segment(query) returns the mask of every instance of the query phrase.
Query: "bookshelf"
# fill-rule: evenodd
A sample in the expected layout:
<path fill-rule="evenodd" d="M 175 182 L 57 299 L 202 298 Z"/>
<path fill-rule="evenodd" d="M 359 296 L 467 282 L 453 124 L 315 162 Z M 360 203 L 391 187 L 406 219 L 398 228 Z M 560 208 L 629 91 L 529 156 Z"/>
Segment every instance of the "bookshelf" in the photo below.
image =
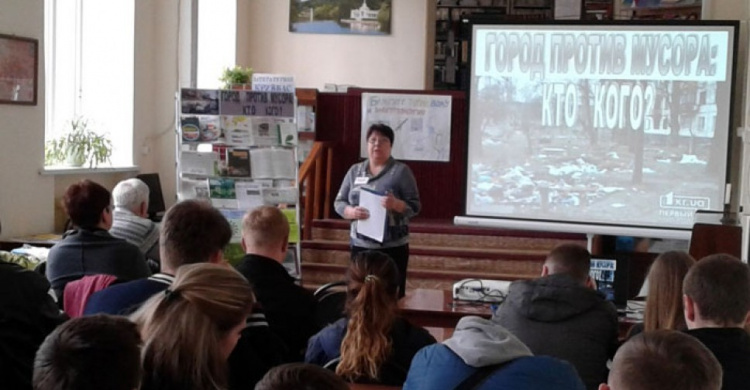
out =
<path fill-rule="evenodd" d="M 263 205 L 280 206 L 290 222 L 289 250 L 284 265 L 293 277 L 300 279 L 300 255 L 299 190 L 297 186 L 299 136 L 297 99 L 294 92 L 265 92 L 245 90 L 183 89 L 178 94 L 175 123 L 176 129 L 176 160 L 178 200 L 201 198 L 211 202 L 227 219 L 232 227 L 233 235 L 229 246 L 225 251 L 225 258 L 234 264 L 245 255 L 240 247 L 242 218 L 248 210 Z"/>
<path fill-rule="evenodd" d="M 468 68 L 469 44 L 471 40 L 470 20 L 490 21 L 539 19 L 544 20 L 552 19 L 554 15 L 555 0 L 437 0 L 435 12 L 435 25 L 433 63 L 433 90 L 468 90 L 470 73 Z"/>

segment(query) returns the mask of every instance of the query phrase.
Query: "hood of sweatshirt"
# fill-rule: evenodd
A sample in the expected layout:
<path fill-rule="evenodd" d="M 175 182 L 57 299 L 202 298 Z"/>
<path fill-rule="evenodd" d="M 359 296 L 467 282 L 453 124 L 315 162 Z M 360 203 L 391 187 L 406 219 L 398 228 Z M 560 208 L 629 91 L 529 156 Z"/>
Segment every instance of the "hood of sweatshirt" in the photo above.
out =
<path fill-rule="evenodd" d="M 562 321 L 590 310 L 604 301 L 604 296 L 599 292 L 587 287 L 583 286 L 572 278 L 563 274 L 555 274 L 533 280 L 520 281 L 512 283 L 508 297 L 503 304 L 511 305 L 519 314 L 535 321 L 548 322 L 555 322 Z"/>
<path fill-rule="evenodd" d="M 520 357 L 533 356 L 529 348 L 507 330 L 501 326 L 487 319 L 475 316 L 468 316 L 460 319 L 451 338 L 443 343 L 455 353 L 468 365 L 474 367 L 482 367 L 507 362 Z"/>

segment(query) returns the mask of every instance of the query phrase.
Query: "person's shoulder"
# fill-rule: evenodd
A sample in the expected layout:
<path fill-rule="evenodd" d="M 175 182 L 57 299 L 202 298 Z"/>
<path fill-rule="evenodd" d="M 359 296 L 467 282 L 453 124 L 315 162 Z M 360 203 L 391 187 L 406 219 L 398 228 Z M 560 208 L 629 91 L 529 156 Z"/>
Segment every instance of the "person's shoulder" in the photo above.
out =
<path fill-rule="evenodd" d="M 154 295 L 167 289 L 167 284 L 149 279 L 139 279 L 122 283 L 117 283 L 106 288 L 91 295 L 86 305 L 84 314 L 94 314 L 98 313 L 117 314 L 122 314 L 132 310 L 134 306 L 138 306 Z"/>
<path fill-rule="evenodd" d="M 33 291 L 40 292 L 46 295 L 50 288 L 50 284 L 46 277 L 37 272 L 24 268 L 19 265 L 3 261 L 0 261 L 0 285 L 6 288 L 12 286 L 13 290 L 21 289 L 27 291 Z"/>

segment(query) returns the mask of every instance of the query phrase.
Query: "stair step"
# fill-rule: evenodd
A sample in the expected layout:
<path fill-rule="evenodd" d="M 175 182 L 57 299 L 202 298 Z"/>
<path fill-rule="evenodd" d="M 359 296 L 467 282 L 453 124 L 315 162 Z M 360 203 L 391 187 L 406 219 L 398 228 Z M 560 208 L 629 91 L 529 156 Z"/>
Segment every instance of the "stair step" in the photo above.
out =
<path fill-rule="evenodd" d="M 481 276 L 476 272 L 467 271 L 461 272 L 451 271 L 420 269 L 412 269 L 411 263 L 407 275 L 407 288 L 424 288 L 445 289 L 450 290 L 453 284 L 461 279 L 481 277 L 482 279 L 503 280 L 524 280 L 536 277 L 538 274 L 533 275 L 509 273 L 482 273 Z M 305 286 L 310 286 L 321 285 L 326 283 L 343 279 L 347 268 L 347 265 L 335 264 L 307 263 L 302 265 L 303 273 L 303 282 Z"/>
<path fill-rule="evenodd" d="M 531 249 L 480 248 L 469 247 L 428 246 L 412 244 L 410 243 L 409 248 L 410 256 L 421 255 L 448 257 L 457 257 L 475 259 L 484 259 L 488 258 L 508 260 L 539 261 L 544 261 L 549 250 Z M 302 249 L 312 249 L 333 251 L 333 250 L 349 252 L 350 247 L 348 242 L 344 242 L 332 240 L 323 240 L 317 239 L 302 242 Z"/>
<path fill-rule="evenodd" d="M 410 244 L 414 246 L 431 246 L 480 248 L 540 250 L 546 252 L 564 242 L 576 243 L 585 246 L 587 242 L 585 235 L 569 233 L 556 233 L 500 229 L 492 229 L 473 227 L 457 226 L 448 224 L 428 223 L 411 223 L 410 228 Z M 313 220 L 312 236 L 314 240 L 349 242 L 349 222 L 342 220 Z"/>

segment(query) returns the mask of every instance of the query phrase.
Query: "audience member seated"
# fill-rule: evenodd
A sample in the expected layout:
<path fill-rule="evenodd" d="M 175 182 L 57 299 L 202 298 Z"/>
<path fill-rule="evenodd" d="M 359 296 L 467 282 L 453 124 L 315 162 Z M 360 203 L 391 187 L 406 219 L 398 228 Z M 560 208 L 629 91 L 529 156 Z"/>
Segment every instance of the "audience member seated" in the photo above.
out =
<path fill-rule="evenodd" d="M 404 390 L 426 390 L 481 389 L 570 390 L 583 390 L 584 386 L 574 368 L 569 363 L 547 356 L 534 357 L 529 349 L 519 340 L 504 328 L 489 320 L 473 316 L 467 316 L 460 320 L 452 337 L 441 344 L 435 344 L 424 348 L 417 353 L 412 362 L 408 377 L 404 386 Z"/>
<path fill-rule="evenodd" d="M 144 342 L 143 361 L 144 374 L 141 390 L 157 389 L 223 389 L 228 387 L 228 359 L 240 338 L 254 302 L 252 289 L 244 277 L 231 268 L 213 264 L 189 264 L 179 268 L 173 284 L 163 292 L 154 296 L 130 317 L 138 324 Z M 247 364 L 244 370 L 256 370 L 254 366 Z"/>
<path fill-rule="evenodd" d="M 83 180 L 68 187 L 63 197 L 63 206 L 75 229 L 66 233 L 61 241 L 50 249 L 45 273 L 60 301 L 66 284 L 87 275 L 105 274 L 114 276 L 119 280 L 125 281 L 148 277 L 150 273 L 143 255 L 137 247 L 121 239 L 113 237 L 108 231 L 112 225 L 111 198 L 109 191 L 97 183 L 87 180 Z"/>
<path fill-rule="evenodd" d="M 149 298 L 168 289 L 174 281 L 174 276 L 183 265 L 200 263 L 225 264 L 223 260 L 223 249 L 228 243 L 231 237 L 231 228 L 225 217 L 208 203 L 200 200 L 186 200 L 176 204 L 167 211 L 162 223 L 160 242 L 160 248 L 162 256 L 162 272 L 149 278 L 116 285 L 91 295 L 86 306 L 85 314 L 103 313 L 120 314 L 128 314 L 137 309 Z M 230 369 L 230 388 L 251 388 L 270 368 L 282 363 L 287 350 L 283 342 L 271 332 L 262 311 L 254 311 L 247 319 L 247 326 L 242 332 L 242 337 L 229 359 Z"/>
<path fill-rule="evenodd" d="M 705 257 L 700 260 L 688 271 L 683 284 L 685 318 L 688 329 L 687 333 L 697 338 L 715 355 L 723 369 L 723 390 L 747 389 L 750 383 L 750 336 L 744 329 L 750 309 L 750 268 L 738 259 L 725 253 Z"/>
<path fill-rule="evenodd" d="M 345 381 L 330 371 L 315 365 L 303 363 L 288 363 L 276 367 L 270 370 L 256 386 L 254 390 L 348 390 L 349 386 Z"/>
<path fill-rule="evenodd" d="M 683 280 L 688 271 L 695 261 L 688 253 L 680 251 L 670 251 L 661 254 L 655 259 L 650 268 L 646 280 L 648 293 L 644 315 L 644 322 L 633 326 L 629 333 L 629 338 L 643 331 L 651 331 L 660 329 L 673 330 L 686 330 L 682 300 L 682 286 Z"/>
<path fill-rule="evenodd" d="M 600 386 L 598 390 L 660 390 L 669 389 L 692 390 L 720 390 L 722 385 L 722 372 L 720 364 L 709 350 L 694 338 L 679 332 L 670 330 L 656 330 L 643 333 L 632 338 L 620 347 L 614 359 L 607 383 Z"/>
<path fill-rule="evenodd" d="M 289 349 L 290 355 L 286 358 L 291 361 L 302 361 L 309 338 L 318 331 L 315 320 L 315 310 L 316 300 L 311 292 L 296 284 L 294 279 L 282 265 L 288 249 L 289 224 L 287 219 L 277 207 L 263 206 L 250 211 L 244 218 L 242 228 L 242 246 L 246 255 L 237 266 L 237 270 L 246 277 L 253 287 L 256 296 L 262 307 L 272 331 L 281 337 Z"/>
<path fill-rule="evenodd" d="M 125 318 L 112 316 L 100 315 L 73 319 L 54 330 L 45 340 L 37 352 L 34 367 L 33 384 L 35 390 L 131 390 L 139 388 L 141 379 L 141 338 L 134 323 Z"/>
<path fill-rule="evenodd" d="M 112 314 L 130 314 L 151 296 L 168 288 L 174 280 L 177 269 L 185 264 L 204 263 L 223 263 L 223 249 L 231 239 L 231 228 L 225 217 L 208 203 L 196 200 L 188 200 L 178 203 L 168 210 L 162 223 L 161 235 L 162 271 L 148 278 L 115 285 L 93 294 L 86 305 L 85 314 L 107 313 Z"/>
<path fill-rule="evenodd" d="M 369 251 L 358 254 L 352 262 L 346 273 L 348 299 L 346 305 L 347 317 L 330 325 L 311 338 L 306 353 L 305 361 L 323 366 L 337 358 L 336 374 L 350 381 L 361 383 L 379 383 L 398 386 L 403 385 L 413 357 L 422 347 L 435 343 L 435 340 L 425 329 L 413 326 L 407 321 L 399 316 L 397 303 L 399 280 L 398 271 L 394 262 L 389 256 L 379 252 Z"/>
<path fill-rule="evenodd" d="M 616 310 L 613 304 L 605 300 L 604 296 L 596 290 L 594 283 L 589 276 L 590 254 L 584 247 L 571 244 L 563 244 L 553 249 L 544 262 L 541 278 L 514 282 L 504 303 L 498 309 L 493 319 L 520 339 L 536 355 L 547 355 L 568 361 L 574 366 L 588 389 L 596 389 L 607 377 L 606 361 L 613 356 L 617 346 L 618 323 Z"/>
<path fill-rule="evenodd" d="M 59 309 L 49 284 L 44 276 L 15 264 L 0 261 L 0 367 L 2 387 L 10 389 L 31 389 L 34 355 L 46 336 L 67 318 Z"/>
<path fill-rule="evenodd" d="M 137 246 L 144 255 L 158 262 L 158 251 L 159 227 L 148 218 L 149 187 L 139 179 L 131 178 L 118 183 L 113 190 L 114 206 L 112 227 L 109 231 L 114 236 L 125 240 Z"/>

